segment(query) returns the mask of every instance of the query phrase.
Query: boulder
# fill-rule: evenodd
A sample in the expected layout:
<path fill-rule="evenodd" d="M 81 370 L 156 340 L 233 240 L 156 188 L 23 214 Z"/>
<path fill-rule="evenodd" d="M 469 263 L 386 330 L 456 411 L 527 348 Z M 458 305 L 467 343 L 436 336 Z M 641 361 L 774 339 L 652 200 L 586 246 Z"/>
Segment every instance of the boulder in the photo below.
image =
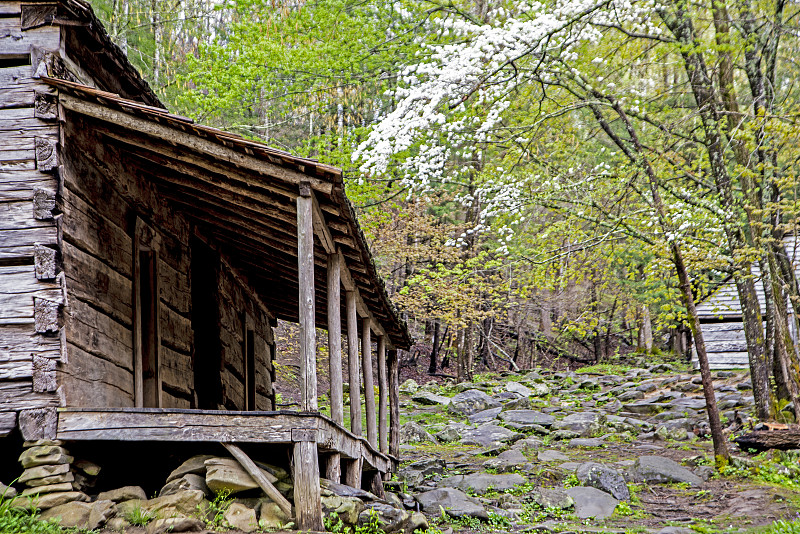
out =
<path fill-rule="evenodd" d="M 168 534 L 180 532 L 199 532 L 205 530 L 205 525 L 201 520 L 191 517 L 173 517 L 167 518 L 156 519 L 147 524 L 145 534 Z"/>
<path fill-rule="evenodd" d="M 543 427 L 550 427 L 556 420 L 554 416 L 531 410 L 508 410 L 499 414 L 499 419 L 507 423 L 511 423 L 526 426 L 539 425 Z"/>
<path fill-rule="evenodd" d="M 42 465 L 65 464 L 69 464 L 73 462 L 74 458 L 67 453 L 67 451 L 60 446 L 54 445 L 39 445 L 27 449 L 19 456 L 19 461 L 25 469 Z"/>
<path fill-rule="evenodd" d="M 445 428 L 433 435 L 436 439 L 443 443 L 451 443 L 457 441 L 462 438 L 459 430 L 456 426 L 452 425 L 447 425 Z"/>
<path fill-rule="evenodd" d="M 639 390 L 631 390 L 620 393 L 617 397 L 617 399 L 622 402 L 626 402 L 628 401 L 644 399 L 645 395 L 643 391 Z"/>
<path fill-rule="evenodd" d="M 285 530 L 292 519 L 286 515 L 277 503 L 269 501 L 261 502 L 259 513 L 259 528 L 268 531 Z M 323 501 L 323 511 L 325 505 Z M 333 497 L 338 499 L 340 497 Z"/>
<path fill-rule="evenodd" d="M 444 487 L 451 487 L 466 491 L 470 490 L 481 495 L 491 490 L 498 491 L 505 491 L 527 482 L 527 479 L 517 474 L 489 474 L 480 472 L 468 475 L 458 475 L 446 478 L 441 481 L 440 485 Z"/>
<path fill-rule="evenodd" d="M 531 392 L 530 396 L 538 396 L 536 397 L 546 396 L 550 394 L 551 390 L 546 384 L 538 382 L 529 382 L 527 385 Z"/>
<path fill-rule="evenodd" d="M 612 515 L 619 501 L 607 493 L 593 487 L 572 487 L 565 492 L 574 500 L 575 512 L 579 519 L 584 519 L 592 517 L 598 519 L 603 519 Z"/>
<path fill-rule="evenodd" d="M 359 514 L 358 523 L 360 526 L 369 525 L 376 518 L 380 529 L 389 534 L 406 530 L 411 517 L 410 513 L 402 509 L 395 508 L 387 504 L 379 503 L 371 503 Z"/>
<path fill-rule="evenodd" d="M 593 462 L 586 462 L 579 465 L 576 471 L 576 475 L 581 484 L 601 490 L 611 495 L 616 499 L 622 501 L 626 501 L 630 500 L 630 493 L 623 475 L 617 470 L 607 466 Z"/>
<path fill-rule="evenodd" d="M 652 400 L 643 401 L 625 404 L 623 406 L 624 411 L 636 414 L 645 415 L 653 415 L 658 413 L 666 408 L 665 405 L 655 402 Z"/>
<path fill-rule="evenodd" d="M 702 479 L 687 469 L 676 462 L 668 458 L 657 456 L 642 456 L 637 459 L 631 469 L 633 479 L 638 482 L 657 483 L 669 483 L 673 482 L 682 483 L 687 483 L 694 486 L 702 485 L 703 481 Z"/>
<path fill-rule="evenodd" d="M 329 491 L 333 494 L 343 497 L 354 497 L 362 500 L 363 501 L 374 501 L 379 500 L 377 496 L 367 491 L 358 488 L 354 488 L 343 484 L 336 483 L 326 479 L 320 479 L 321 487 Z"/>
<path fill-rule="evenodd" d="M 606 420 L 606 415 L 594 412 L 582 412 L 568 415 L 561 420 L 553 423 L 551 428 L 557 431 L 570 431 L 579 435 L 574 437 L 589 437 L 600 432 Z"/>
<path fill-rule="evenodd" d="M 521 397 L 529 397 L 534 393 L 531 389 L 517 382 L 511 381 L 506 384 L 505 388 L 507 392 L 513 393 Z"/>
<path fill-rule="evenodd" d="M 42 478 L 29 479 L 26 481 L 26 485 L 32 488 L 37 488 L 45 486 L 58 485 L 66 483 L 72 483 L 75 479 L 73 473 L 68 471 L 67 473 L 53 475 Z M 61 464 L 67 466 L 66 464 Z"/>
<path fill-rule="evenodd" d="M 437 443 L 435 438 L 429 433 L 418 423 L 412 421 L 402 425 L 400 431 L 400 441 L 405 444 L 416 443 Z"/>
<path fill-rule="evenodd" d="M 69 481 L 64 483 L 60 483 L 28 488 L 22 491 L 21 496 L 43 495 L 43 494 L 59 492 L 70 492 L 73 490 L 73 486 Z"/>
<path fill-rule="evenodd" d="M 452 517 L 475 517 L 481 519 L 488 519 L 488 515 L 485 509 L 478 500 L 470 497 L 458 489 L 452 488 L 440 488 L 419 494 L 415 497 L 423 511 L 429 514 L 438 515 L 443 511 Z"/>
<path fill-rule="evenodd" d="M 502 407 L 497 407 L 484 410 L 469 416 L 468 419 L 470 423 L 477 424 L 487 423 L 495 420 L 502 410 Z"/>
<path fill-rule="evenodd" d="M 70 472 L 70 464 L 58 464 L 54 465 L 42 465 L 26 469 L 16 482 L 25 483 L 31 480 L 47 478 L 52 476 L 65 474 Z"/>
<path fill-rule="evenodd" d="M 0 481 L 0 498 L 11 499 L 17 496 L 17 490 L 11 486 L 7 486 Z"/>
<path fill-rule="evenodd" d="M 522 397 L 511 400 L 503 404 L 502 411 L 515 410 L 525 410 L 530 409 L 532 405 L 531 401 L 529 397 Z"/>
<path fill-rule="evenodd" d="M 116 507 L 117 515 L 125 517 L 138 508 L 145 512 L 153 513 L 161 517 L 171 517 L 178 516 L 187 517 L 196 515 L 198 511 L 198 507 L 204 507 L 208 503 L 203 492 L 198 490 L 185 490 L 175 494 L 156 498 L 148 500 L 130 500 L 119 503 Z"/>
<path fill-rule="evenodd" d="M 259 488 L 258 484 L 253 479 L 235 459 L 227 458 L 213 458 L 205 460 L 206 471 L 205 480 L 208 487 L 212 492 L 217 493 L 227 490 L 232 494 L 251 489 Z M 273 475 L 262 469 L 261 470 L 262 474 L 272 483 L 277 482 L 277 478 Z"/>
<path fill-rule="evenodd" d="M 44 494 L 33 498 L 33 502 L 36 507 L 42 510 L 44 510 L 74 501 L 89 502 L 89 497 L 85 494 L 81 492 L 71 491 L 63 491 L 52 493 Z M 20 501 L 21 505 L 26 507 L 28 506 L 26 501 Z"/>
<path fill-rule="evenodd" d="M 42 520 L 54 519 L 63 527 L 68 528 L 73 527 L 88 528 L 89 518 L 92 507 L 91 503 L 75 501 L 48 508 L 40 516 Z"/>
<path fill-rule="evenodd" d="M 359 515 L 364 509 L 364 504 L 360 499 L 353 497 L 342 497 L 335 495 L 330 496 L 323 496 L 322 501 L 323 513 L 327 516 L 335 512 L 343 522 L 349 525 L 355 525 L 358 521 Z"/>
<path fill-rule="evenodd" d="M 469 389 L 454 396 L 448 406 L 448 411 L 453 414 L 467 417 L 474 414 L 487 409 L 500 407 L 500 403 L 492 398 L 482 391 L 475 389 Z"/>
<path fill-rule="evenodd" d="M 173 470 L 167 478 L 167 482 L 171 482 L 173 480 L 181 477 L 186 474 L 190 474 L 205 475 L 206 471 L 205 461 L 215 457 L 211 455 L 196 455 L 183 462 L 180 466 Z"/>
<path fill-rule="evenodd" d="M 600 447 L 604 445 L 604 440 L 601 438 L 574 438 L 569 441 L 567 446 L 571 448 L 593 448 Z"/>
<path fill-rule="evenodd" d="M 143 500 L 147 499 L 144 489 L 139 486 L 127 486 L 100 493 L 97 497 L 98 500 L 107 500 L 115 502 L 121 502 L 134 499 Z"/>
<path fill-rule="evenodd" d="M 233 502 L 228 507 L 223 514 L 224 519 L 232 528 L 240 530 L 244 532 L 252 532 L 258 529 L 258 523 L 255 510 L 237 502 Z"/>
<path fill-rule="evenodd" d="M 450 402 L 450 398 L 435 394 L 430 392 L 424 391 L 419 391 L 412 396 L 412 401 L 422 405 L 441 406 L 447 406 Z"/>
<path fill-rule="evenodd" d="M 569 496 L 565 490 L 555 489 L 538 488 L 533 492 L 532 496 L 535 502 L 544 508 L 551 508 L 566 509 L 572 507 L 574 503 L 573 499 Z"/>
<path fill-rule="evenodd" d="M 552 450 L 539 451 L 536 458 L 540 461 L 546 462 L 553 461 L 567 461 L 569 458 L 564 454 L 558 451 Z"/>
<path fill-rule="evenodd" d="M 101 471 L 101 467 L 97 464 L 86 460 L 81 459 L 73 462 L 72 467 L 86 475 L 90 477 L 97 477 Z"/>
<path fill-rule="evenodd" d="M 109 500 L 98 500 L 92 503 L 92 504 L 86 529 L 92 530 L 96 529 L 105 524 L 115 514 L 115 503 Z"/>
<path fill-rule="evenodd" d="M 408 395 L 412 395 L 418 391 L 419 387 L 418 383 L 412 379 L 408 379 L 402 383 L 399 387 L 399 392 Z"/>
<path fill-rule="evenodd" d="M 207 485 L 205 478 L 202 475 L 188 473 L 180 477 L 169 482 L 159 491 L 159 496 L 171 495 L 183 490 L 202 490 L 207 497 L 213 497 L 213 493 Z"/>
<path fill-rule="evenodd" d="M 491 423 L 487 423 L 476 428 L 465 431 L 462 435 L 461 443 L 465 445 L 479 445 L 485 447 L 496 447 L 503 443 L 512 442 L 525 437 L 523 435 Z"/>

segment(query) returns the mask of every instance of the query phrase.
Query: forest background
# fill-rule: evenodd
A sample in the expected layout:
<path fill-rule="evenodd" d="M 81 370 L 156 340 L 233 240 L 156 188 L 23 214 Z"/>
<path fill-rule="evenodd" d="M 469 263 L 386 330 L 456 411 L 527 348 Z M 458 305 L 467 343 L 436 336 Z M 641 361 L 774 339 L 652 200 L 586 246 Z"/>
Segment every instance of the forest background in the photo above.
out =
<path fill-rule="evenodd" d="M 690 3 L 685 0 L 315 0 L 93 0 L 110 33 L 173 112 L 345 169 L 346 185 L 390 293 L 424 342 L 410 355 L 432 351 L 430 373 L 447 372 L 468 380 L 475 369 L 527 367 L 539 362 L 604 362 L 621 353 L 671 351 L 683 357 L 689 354 L 694 304 L 727 280 L 734 279 L 743 308 L 758 417 L 768 418 L 780 399 L 797 400 L 799 371 L 797 349 L 789 336 L 790 311 L 800 306 L 796 277 L 781 237 L 796 232 L 798 212 L 798 20 L 800 5 L 782 0 L 717 0 Z M 755 298 L 755 284 L 762 284 L 768 299 L 763 315 Z M 755 265 L 765 276 L 750 276 Z"/>

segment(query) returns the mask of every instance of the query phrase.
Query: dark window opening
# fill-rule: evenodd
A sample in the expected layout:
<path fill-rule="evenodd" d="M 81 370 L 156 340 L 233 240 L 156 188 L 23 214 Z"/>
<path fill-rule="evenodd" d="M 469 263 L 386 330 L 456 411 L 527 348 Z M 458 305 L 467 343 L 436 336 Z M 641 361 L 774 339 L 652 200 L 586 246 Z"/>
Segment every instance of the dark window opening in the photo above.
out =
<path fill-rule="evenodd" d="M 8 68 L 31 65 L 31 59 L 30 54 L 2 54 L 0 57 L 0 68 Z"/>
<path fill-rule="evenodd" d="M 194 339 L 193 369 L 196 398 L 196 409 L 218 409 L 222 401 L 221 371 L 222 371 L 219 325 L 218 283 L 219 256 L 200 239 L 193 238 L 191 244 L 191 317 Z"/>

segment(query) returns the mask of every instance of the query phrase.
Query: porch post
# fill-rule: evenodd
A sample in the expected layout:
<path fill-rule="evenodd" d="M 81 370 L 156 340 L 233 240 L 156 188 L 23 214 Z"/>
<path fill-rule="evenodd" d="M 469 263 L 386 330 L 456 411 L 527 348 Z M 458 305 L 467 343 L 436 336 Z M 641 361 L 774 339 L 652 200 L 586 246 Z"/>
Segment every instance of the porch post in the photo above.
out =
<path fill-rule="evenodd" d="M 368 317 L 363 319 L 362 328 L 362 360 L 364 383 L 364 390 L 367 432 L 367 438 L 369 443 L 375 448 L 377 448 L 377 435 L 374 385 L 372 363 L 371 330 L 371 322 Z"/>
<path fill-rule="evenodd" d="M 379 335 L 377 342 L 378 374 L 379 390 L 379 421 L 378 425 L 379 437 L 379 446 L 380 452 L 384 453 L 388 452 L 387 440 L 388 422 L 388 388 L 386 358 L 386 335 Z"/>
<path fill-rule="evenodd" d="M 356 306 L 356 295 L 355 291 L 346 291 L 346 298 L 347 327 L 348 337 L 349 396 L 350 402 L 351 428 L 352 433 L 359 437 L 362 433 L 360 389 L 359 363 L 358 346 L 358 320 Z"/>
<path fill-rule="evenodd" d="M 301 183 L 297 204 L 298 271 L 301 381 L 301 411 L 318 411 L 317 397 L 315 319 L 315 296 L 313 226 L 313 195 L 309 183 Z M 296 520 L 300 529 L 319 531 L 324 530 L 322 518 L 317 442 L 304 437 L 295 441 L 293 455 L 293 464 L 295 507 Z"/>
<path fill-rule="evenodd" d="M 328 258 L 327 297 L 329 357 L 330 394 L 331 416 L 335 423 L 343 426 L 343 409 L 342 356 L 340 289 L 341 268 L 338 254 L 330 254 Z M 333 453 L 328 456 L 326 467 L 326 478 L 339 484 L 341 477 L 341 465 L 339 453 Z"/>
<path fill-rule="evenodd" d="M 399 442 L 400 432 L 399 409 L 399 363 L 396 349 L 393 349 L 388 352 L 389 366 L 389 374 L 390 418 L 390 435 L 389 454 L 395 457 L 399 457 Z"/>

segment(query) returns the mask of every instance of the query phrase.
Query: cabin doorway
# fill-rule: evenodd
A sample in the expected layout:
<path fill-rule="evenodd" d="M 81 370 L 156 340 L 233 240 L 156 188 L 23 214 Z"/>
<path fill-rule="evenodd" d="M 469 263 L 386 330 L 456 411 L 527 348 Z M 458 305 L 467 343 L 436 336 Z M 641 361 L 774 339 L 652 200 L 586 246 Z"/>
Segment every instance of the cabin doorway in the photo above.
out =
<path fill-rule="evenodd" d="M 160 299 L 158 269 L 158 239 L 152 228 L 139 218 L 136 227 L 136 244 L 134 252 L 134 356 L 135 382 L 135 406 L 140 407 L 162 407 L 161 393 L 160 348 L 159 303 Z"/>
<path fill-rule="evenodd" d="M 190 244 L 191 254 L 191 318 L 194 340 L 194 351 L 193 364 L 195 391 L 194 402 L 196 408 L 213 410 L 219 408 L 222 401 L 222 391 L 221 376 L 222 368 L 219 323 L 218 273 L 220 262 L 218 254 L 199 238 L 193 237 Z"/>

